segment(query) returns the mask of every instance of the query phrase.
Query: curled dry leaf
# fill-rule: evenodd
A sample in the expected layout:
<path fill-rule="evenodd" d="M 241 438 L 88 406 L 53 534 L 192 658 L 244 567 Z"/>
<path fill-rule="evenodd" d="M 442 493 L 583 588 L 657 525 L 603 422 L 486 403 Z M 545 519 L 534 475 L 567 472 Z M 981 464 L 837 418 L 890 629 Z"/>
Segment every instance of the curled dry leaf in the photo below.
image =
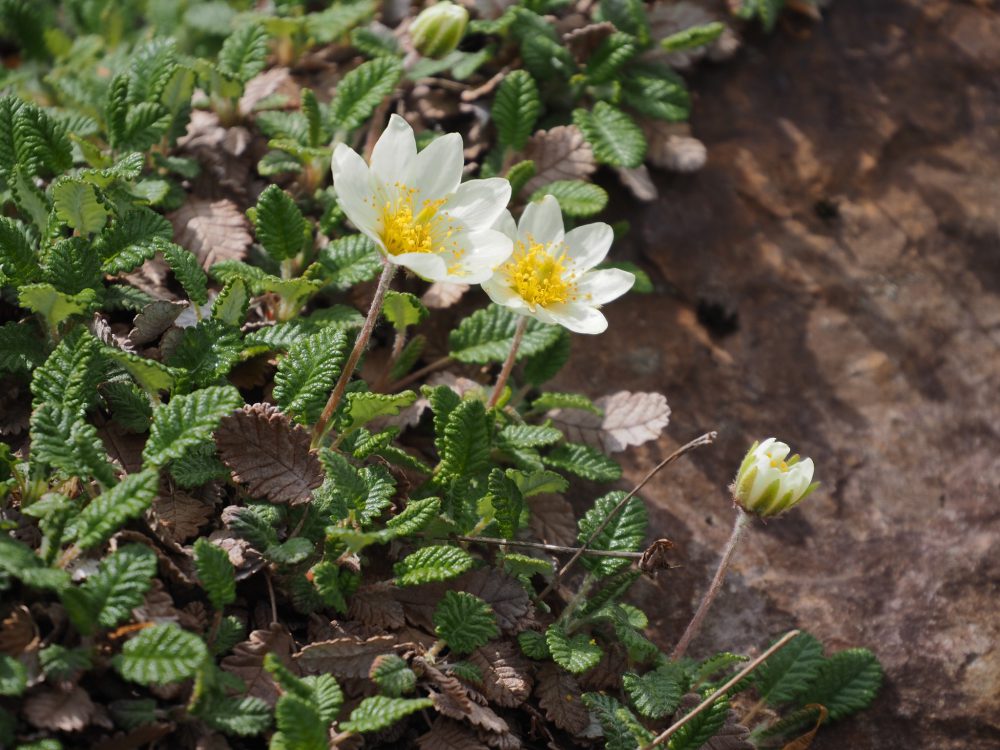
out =
<path fill-rule="evenodd" d="M 138 313 L 133 321 L 133 326 L 128 335 L 128 341 L 135 346 L 140 346 L 154 341 L 160 337 L 163 332 L 167 330 L 188 306 L 187 302 L 177 302 L 166 300 L 155 300 L 148 304 Z"/>
<path fill-rule="evenodd" d="M 467 284 L 443 282 L 433 282 L 427 289 L 421 297 L 421 302 L 427 307 L 433 309 L 444 309 L 456 304 L 471 287 Z"/>
<path fill-rule="evenodd" d="M 523 158 L 533 161 L 535 168 L 535 175 L 526 185 L 523 191 L 523 195 L 530 195 L 540 188 L 559 180 L 585 180 L 596 171 L 596 163 L 593 152 L 580 131 L 573 125 L 566 125 L 536 132 L 528 141 L 524 150 Z"/>
<path fill-rule="evenodd" d="M 348 615 L 351 619 L 359 620 L 365 625 L 382 627 L 391 630 L 402 628 L 405 624 L 403 605 L 394 598 L 394 592 L 398 589 L 392 584 L 385 581 L 360 587 L 350 599 Z"/>
<path fill-rule="evenodd" d="M 574 28 L 563 35 L 563 41 L 570 51 L 578 64 L 584 64 L 603 41 L 616 32 L 615 26 L 610 21 L 605 21 Z"/>
<path fill-rule="evenodd" d="M 167 216 L 173 226 L 176 242 L 196 255 L 203 267 L 207 269 L 215 263 L 224 260 L 243 260 L 252 241 L 248 228 L 248 222 L 236 204 L 228 200 L 211 201 L 199 198 L 191 198 L 179 209 Z"/>
<path fill-rule="evenodd" d="M 206 524 L 212 516 L 214 509 L 212 505 L 182 490 L 165 486 L 161 483 L 160 489 L 147 515 L 151 526 L 158 536 L 166 537 L 177 543 L 183 543 L 198 534 L 200 528 Z"/>
<path fill-rule="evenodd" d="M 561 495 L 546 493 L 531 496 L 525 499 L 531 512 L 530 525 L 535 536 L 544 543 L 565 546 L 572 546 L 576 543 L 577 531 L 577 524 L 571 504 Z"/>
<path fill-rule="evenodd" d="M 239 101 L 240 112 L 251 113 L 263 99 L 273 97 L 280 97 L 285 98 L 287 105 L 296 106 L 301 98 L 300 87 L 295 81 L 287 67 L 275 67 L 259 74 L 246 83 L 243 95 Z"/>
<path fill-rule="evenodd" d="M 569 441 L 584 443 L 607 453 L 619 452 L 630 446 L 636 446 L 657 438 L 669 422 L 671 410 L 664 396 L 658 393 L 620 391 L 596 400 L 595 404 L 604 412 L 603 416 L 579 409 L 554 409 L 547 413 L 554 424 L 562 430 Z"/>
<path fill-rule="evenodd" d="M 89 323 L 88 328 L 93 335 L 100 341 L 109 346 L 129 352 L 135 352 L 135 347 L 130 339 L 126 336 L 121 336 L 113 329 L 106 316 L 100 313 L 94 313 L 93 317 Z"/>
<path fill-rule="evenodd" d="M 640 123 L 648 143 L 647 161 L 657 167 L 671 171 L 683 173 L 693 173 L 703 168 L 707 160 L 707 149 L 701 141 L 691 136 L 689 126 L 685 123 L 672 123 L 661 120 L 642 119 Z"/>
<path fill-rule="evenodd" d="M 302 671 L 298 664 L 292 657 L 294 642 L 287 628 L 278 623 L 272 623 L 270 628 L 252 631 L 247 640 L 236 645 L 231 655 L 225 657 L 221 663 L 222 669 L 239 677 L 246 685 L 248 694 L 263 700 L 273 707 L 280 693 L 279 689 L 270 674 L 264 669 L 263 662 L 267 653 L 273 653 L 288 668 L 296 675 L 301 675 Z"/>
<path fill-rule="evenodd" d="M 215 433 L 215 438 L 221 460 L 231 469 L 236 480 L 248 484 L 250 492 L 276 503 L 301 504 L 309 501 L 313 489 L 321 485 L 323 480 L 323 470 L 318 458 L 309 450 L 310 436 L 306 429 L 292 423 L 288 417 L 271 404 L 259 403 L 244 408 L 223 418 Z"/>
<path fill-rule="evenodd" d="M 539 704 L 553 723 L 571 734 L 581 734 L 590 724 L 590 714 L 582 703 L 579 685 L 573 676 L 553 663 L 545 663 L 539 670 L 535 692 L 539 700 Z"/>
<path fill-rule="evenodd" d="M 479 668 L 483 678 L 482 689 L 486 698 L 503 707 L 515 707 L 520 705 L 529 697 L 532 687 L 531 674 L 528 663 L 518 649 L 510 641 L 495 641 L 474 652 L 468 660 Z"/>
<path fill-rule="evenodd" d="M 622 168 L 616 168 L 616 172 L 622 184 L 626 186 L 638 200 L 649 202 L 658 198 L 658 191 L 645 164 L 632 169 Z"/>
<path fill-rule="evenodd" d="M 87 692 L 79 686 L 75 686 L 68 690 L 50 689 L 46 688 L 29 696 L 22 706 L 23 715 L 33 725 L 39 729 L 55 731 L 76 732 L 85 729 L 91 722 L 95 714 L 95 706 Z"/>
<path fill-rule="evenodd" d="M 195 157 L 202 165 L 201 173 L 194 179 L 194 192 L 203 197 L 222 197 L 227 194 L 245 196 L 251 177 L 251 161 L 246 153 L 252 139 L 247 128 L 240 126 L 223 127 L 217 115 L 209 111 L 195 110 L 191 115 L 185 136 L 178 140 L 178 146 L 181 154 Z"/>
<path fill-rule="evenodd" d="M 261 553 L 255 549 L 247 540 L 237 537 L 230 532 L 221 530 L 213 532 L 208 539 L 226 552 L 231 563 L 234 567 L 236 580 L 244 580 L 260 570 L 267 563 Z M 238 506 L 228 506 L 223 512 L 222 519 L 225 523 L 226 511 L 238 510 Z"/>
<path fill-rule="evenodd" d="M 417 744 L 420 750 L 487 750 L 488 746 L 480 741 L 470 729 L 458 722 L 439 716 L 434 722 L 429 731 L 417 739 Z"/>
<path fill-rule="evenodd" d="M 377 656 L 392 653 L 396 642 L 395 638 L 386 635 L 365 639 L 354 636 L 341 637 L 329 641 L 314 643 L 307 646 L 296 656 L 296 663 L 307 672 L 314 673 L 327 672 L 339 678 L 365 678 L 369 674 L 372 663 Z"/>
<path fill-rule="evenodd" d="M 577 679 L 580 689 L 584 691 L 591 691 L 612 690 L 620 686 L 623 674 L 629 670 L 629 664 L 623 649 L 618 643 L 612 643 L 603 648 L 603 653 L 599 662 L 593 667 L 582 674 Z"/>
<path fill-rule="evenodd" d="M 30 612 L 25 605 L 16 605 L 9 613 L 0 624 L 0 653 L 15 657 L 27 651 L 37 649 L 38 641 L 38 629 Z"/>

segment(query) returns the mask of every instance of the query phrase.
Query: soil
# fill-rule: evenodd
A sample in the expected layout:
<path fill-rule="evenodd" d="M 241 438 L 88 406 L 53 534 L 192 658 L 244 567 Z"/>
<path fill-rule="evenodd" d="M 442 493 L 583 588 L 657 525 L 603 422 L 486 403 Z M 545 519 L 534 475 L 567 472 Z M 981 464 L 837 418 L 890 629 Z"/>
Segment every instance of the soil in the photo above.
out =
<path fill-rule="evenodd" d="M 656 534 L 676 541 L 683 569 L 639 588 L 638 599 L 657 618 L 652 633 L 665 648 L 673 645 L 703 592 L 734 517 L 725 488 L 751 440 L 776 435 L 815 460 L 823 487 L 799 509 L 752 530 L 692 654 L 759 648 L 789 627 L 807 628 L 834 649 L 867 645 L 886 667 L 886 686 L 870 711 L 821 732 L 814 749 L 1000 748 L 1000 526 L 1000 13 L 997 3 L 912 0 L 837 0 L 818 25 L 787 22 L 772 35 L 751 36 L 737 59 L 696 72 L 693 133 L 708 145 L 709 163 L 696 175 L 657 175 L 659 199 L 636 211 L 622 194 L 619 212 L 632 226 L 617 252 L 649 270 L 657 291 L 608 305 L 609 334 L 574 339 L 574 360 L 554 385 L 595 395 L 618 389 L 663 391 L 674 410 L 665 438 L 625 453 L 626 479 L 636 481 L 667 451 L 709 429 L 719 430 L 719 440 L 660 474 L 644 492 Z"/>

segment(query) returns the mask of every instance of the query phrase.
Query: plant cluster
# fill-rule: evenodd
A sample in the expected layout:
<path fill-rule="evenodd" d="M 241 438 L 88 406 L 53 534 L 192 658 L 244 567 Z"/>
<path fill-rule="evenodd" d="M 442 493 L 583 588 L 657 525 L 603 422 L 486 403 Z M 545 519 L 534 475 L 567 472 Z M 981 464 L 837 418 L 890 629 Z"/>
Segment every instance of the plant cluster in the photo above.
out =
<path fill-rule="evenodd" d="M 662 394 L 619 391 L 595 400 L 545 387 L 570 358 L 571 334 L 603 331 L 602 303 L 652 286 L 639 267 L 606 260 L 614 233 L 606 224 L 575 224 L 603 210 L 608 194 L 591 179 L 606 164 L 640 193 L 654 123 L 685 120 L 690 100 L 671 56 L 704 51 L 731 32 L 719 22 L 691 24 L 663 37 L 653 32 L 657 10 L 632 1 L 502 3 L 467 22 L 455 9 L 415 24 L 396 6 L 361 0 L 332 3 L 0 0 L 0 35 L 6 46 L 0 136 L 0 744 L 12 748 L 263 747 L 298 750 L 361 746 L 443 748 L 594 747 L 746 750 L 808 744 L 820 725 L 866 707 L 878 690 L 882 670 L 867 649 L 825 652 L 809 633 L 790 632 L 756 659 L 724 652 L 699 661 L 685 656 L 751 515 L 785 512 L 811 491 L 812 462 L 788 459 L 788 447 L 771 439 L 751 449 L 734 486 L 738 522 L 709 595 L 673 654 L 665 654 L 647 635 L 648 615 L 627 601 L 633 582 L 671 568 L 671 542 L 651 536 L 640 490 L 594 489 L 622 478 L 613 454 L 660 437 L 671 412 Z M 744 3 L 737 10 L 772 24 L 780 2 Z M 714 437 L 707 434 L 667 457 L 651 474 Z"/>

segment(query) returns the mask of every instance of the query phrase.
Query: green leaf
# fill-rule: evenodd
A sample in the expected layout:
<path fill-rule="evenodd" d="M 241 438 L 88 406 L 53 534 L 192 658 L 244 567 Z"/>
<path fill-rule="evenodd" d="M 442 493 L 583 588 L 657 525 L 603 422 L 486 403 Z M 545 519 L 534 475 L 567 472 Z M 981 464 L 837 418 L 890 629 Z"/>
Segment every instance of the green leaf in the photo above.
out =
<path fill-rule="evenodd" d="M 645 116 L 675 122 L 685 121 L 690 117 L 691 99 L 683 78 L 667 65 L 653 62 L 638 62 L 629 65 L 622 79 L 622 102 Z"/>
<path fill-rule="evenodd" d="M 88 578 L 83 588 L 92 602 L 97 623 L 106 628 L 112 628 L 129 618 L 133 609 L 141 604 L 152 583 L 157 567 L 157 558 L 151 550 L 142 545 L 132 544 L 122 547 L 103 561 L 97 573 Z"/>
<path fill-rule="evenodd" d="M 699 750 L 723 727 L 730 707 L 729 702 L 724 696 L 716 701 L 708 708 L 680 728 L 671 738 L 668 745 L 669 750 Z M 690 711 L 684 711 L 684 715 L 688 714 Z"/>
<path fill-rule="evenodd" d="M 637 41 L 631 34 L 616 32 L 602 40 L 595 51 L 590 56 L 587 63 L 585 75 L 592 84 L 605 84 L 617 78 L 621 70 L 637 53 Z"/>
<path fill-rule="evenodd" d="M 883 673 L 880 663 L 871 651 L 860 647 L 839 652 L 821 663 L 814 682 L 799 699 L 802 704 L 815 703 L 825 706 L 829 713 L 829 720 L 835 721 L 865 708 L 873 701 L 881 686 Z"/>
<path fill-rule="evenodd" d="M 43 561 L 27 546 L 4 533 L 0 533 L 0 571 L 19 579 L 26 585 L 31 587 L 58 590 L 65 588 L 70 582 L 70 577 L 67 572 L 61 569 L 46 567 Z"/>
<path fill-rule="evenodd" d="M 447 591 L 436 607 L 433 618 L 436 634 L 447 642 L 450 649 L 457 655 L 469 654 L 499 635 L 496 618 L 489 605 L 479 597 L 465 592 Z"/>
<path fill-rule="evenodd" d="M 238 391 L 230 385 L 204 388 L 188 395 L 176 395 L 165 405 L 158 406 L 155 411 L 149 439 L 143 452 L 144 463 L 149 466 L 160 467 L 170 460 L 182 457 L 187 449 L 208 440 L 222 417 L 243 405 L 243 400 Z"/>
<path fill-rule="evenodd" d="M 610 516 L 611 512 L 627 493 L 620 491 L 614 491 L 596 500 L 594 505 L 579 522 L 578 539 L 581 545 L 586 543 L 595 530 L 607 520 L 603 528 L 588 546 L 593 549 L 599 550 L 635 552 L 640 549 L 645 537 L 647 525 L 647 515 L 644 503 L 636 496 L 631 497 L 616 515 Z M 587 569 L 599 576 L 609 576 L 629 566 L 628 560 L 616 558 L 596 557 L 584 556 L 580 561 Z"/>
<path fill-rule="evenodd" d="M 556 447 L 551 453 L 543 457 L 543 461 L 552 466 L 571 472 L 588 480 L 602 482 L 615 481 L 621 477 L 621 467 L 612 459 L 600 452 L 588 446 L 572 443 L 565 443 Z"/>
<path fill-rule="evenodd" d="M 760 665 L 754 674 L 753 683 L 758 695 L 770 705 L 775 706 L 792 701 L 806 690 L 816 677 L 823 660 L 823 645 L 811 635 L 803 632 L 794 638 L 780 650 Z"/>
<path fill-rule="evenodd" d="M 603 413 L 591 400 L 582 394 L 549 392 L 540 395 L 531 405 L 532 411 L 539 412 L 555 409 L 580 409 L 599 415 Z"/>
<path fill-rule="evenodd" d="M 98 288 L 102 279 L 100 263 L 89 242 L 82 235 L 57 240 L 49 250 L 46 256 L 43 268 L 43 280 L 53 284 L 57 290 L 66 294 L 77 294 L 87 288 Z"/>
<path fill-rule="evenodd" d="M 318 261 L 325 273 L 325 280 L 327 284 L 340 291 L 344 291 L 360 283 L 371 279 L 378 275 L 382 268 L 382 262 L 373 242 L 365 236 L 359 234 L 340 238 L 332 242 L 320 251 Z"/>
<path fill-rule="evenodd" d="M 713 22 L 690 27 L 666 37 L 660 41 L 661 48 L 669 52 L 676 52 L 691 49 L 709 44 L 719 38 L 726 28 L 722 22 Z"/>
<path fill-rule="evenodd" d="M 250 696 L 225 696 L 212 701 L 209 709 L 200 714 L 200 718 L 211 727 L 228 734 L 249 737 L 261 734 L 271 725 L 271 709 L 263 700 Z"/>
<path fill-rule="evenodd" d="M 603 101 L 598 101 L 591 111 L 580 109 L 573 110 L 573 121 L 581 131 L 592 147 L 598 162 L 620 167 L 632 168 L 640 166 L 645 158 L 647 146 L 642 130 L 626 113 Z"/>
<path fill-rule="evenodd" d="M 6 654 L 0 653 L 0 696 L 17 696 L 23 693 L 27 687 L 27 669 L 20 661 Z"/>
<path fill-rule="evenodd" d="M 281 410 L 303 424 L 309 425 L 316 422 L 338 377 L 347 354 L 347 338 L 345 333 L 335 328 L 327 328 L 301 339 L 292 345 L 287 355 L 280 360 L 274 379 L 273 397 Z"/>
<path fill-rule="evenodd" d="M 34 324 L 30 321 L 23 323 L 12 321 L 0 326 L 0 371 L 26 374 L 46 360 L 43 338 Z"/>
<path fill-rule="evenodd" d="M 501 536 L 506 539 L 513 539 L 519 527 L 524 505 L 523 495 L 515 479 L 521 472 L 510 470 L 504 471 L 498 468 L 491 470 L 488 481 L 488 486 L 492 501 L 496 522 Z"/>
<path fill-rule="evenodd" d="M 543 660 L 551 658 L 551 654 L 547 643 L 546 634 L 531 630 L 525 630 L 517 635 L 518 644 L 525 655 L 534 660 Z"/>
<path fill-rule="evenodd" d="M 227 326 L 238 327 L 243 325 L 250 302 L 250 293 L 245 282 L 240 279 L 235 279 L 224 286 L 212 305 L 212 318 L 219 321 Z"/>
<path fill-rule="evenodd" d="M 721 679 L 732 671 L 733 667 L 748 661 L 748 657 L 730 652 L 720 652 L 702 661 L 691 674 L 691 684 L 698 687 L 715 680 Z"/>
<path fill-rule="evenodd" d="M 623 688 L 638 711 L 644 716 L 654 719 L 663 718 L 676 710 L 683 692 L 683 672 L 677 664 L 667 663 L 641 676 L 634 673 L 626 673 L 622 679 Z"/>
<path fill-rule="evenodd" d="M 390 697 L 398 697 L 404 694 L 413 692 L 416 686 L 416 676 L 405 660 L 394 654 L 386 654 L 377 657 L 373 662 L 370 675 L 379 687 L 380 692 Z"/>
<path fill-rule="evenodd" d="M 265 550 L 265 556 L 276 563 L 284 565 L 293 565 L 303 561 L 311 555 L 314 549 L 314 545 L 310 540 L 303 537 L 293 537 L 280 544 L 269 547 Z"/>
<path fill-rule="evenodd" d="M 441 508 L 440 498 L 432 497 L 418 500 L 409 500 L 404 510 L 386 522 L 386 531 L 390 531 L 394 538 L 410 535 L 420 531 L 432 522 L 439 515 Z"/>
<path fill-rule="evenodd" d="M 259 25 L 248 25 L 239 28 L 226 38 L 219 53 L 216 63 L 220 72 L 245 84 L 265 68 L 268 49 L 268 33 Z"/>
<path fill-rule="evenodd" d="M 45 283 L 23 285 L 19 290 L 19 305 L 41 315 L 45 320 L 50 330 L 55 330 L 59 324 L 74 315 L 86 314 L 94 308 L 98 297 L 93 289 L 85 289 L 78 293 L 70 295 L 58 291 L 53 285 Z"/>
<path fill-rule="evenodd" d="M 785 4 L 785 0 L 741 0 L 741 4 L 738 11 L 739 16 L 746 19 L 755 18 L 760 20 L 766 31 L 770 32 L 774 29 L 779 15 Z"/>
<path fill-rule="evenodd" d="M 206 592 L 214 609 L 221 610 L 235 600 L 235 572 L 227 552 L 203 537 L 197 540 L 194 545 L 194 563 L 198 578 Z"/>
<path fill-rule="evenodd" d="M 553 624 L 546 630 L 545 639 L 552 658 L 557 664 L 573 674 L 579 674 L 593 668 L 600 661 L 602 654 L 601 648 L 585 632 L 569 636 L 560 624 Z"/>
<path fill-rule="evenodd" d="M 158 489 L 158 473 L 153 469 L 146 469 L 140 472 L 128 475 L 122 481 L 93 500 L 85 507 L 72 524 L 77 546 L 86 549 L 96 546 L 121 529 L 125 522 L 140 515 L 151 505 Z"/>
<path fill-rule="evenodd" d="M 121 654 L 115 661 L 117 669 L 125 679 L 144 685 L 162 685 L 180 681 L 193 676 L 209 657 L 207 647 L 199 637 L 183 630 L 173 623 L 154 625 L 141 631 L 126 643 Z"/>
<path fill-rule="evenodd" d="M 301 211 L 292 198 L 278 186 L 271 184 L 259 196 L 253 219 L 257 239 L 271 257 L 278 261 L 294 258 L 306 247 L 306 243 L 311 240 L 311 231 Z"/>
<path fill-rule="evenodd" d="M 389 57 L 381 57 L 362 64 L 348 73 L 341 79 L 329 108 L 329 119 L 332 129 L 346 133 L 354 130 L 365 122 L 384 98 L 392 93 L 401 77 L 403 71 L 401 62 L 397 59 Z"/>
<path fill-rule="evenodd" d="M 126 352 L 110 346 L 104 346 L 101 353 L 115 362 L 126 370 L 146 392 L 153 394 L 163 391 L 168 391 L 173 388 L 179 374 L 178 370 L 164 365 L 156 360 L 146 358 L 130 352 Z"/>
<path fill-rule="evenodd" d="M 207 276 L 196 256 L 184 248 L 172 243 L 167 243 L 158 249 L 160 249 L 167 264 L 173 272 L 178 282 L 182 285 L 190 300 L 199 305 L 204 305 L 208 302 L 207 287 Z"/>
<path fill-rule="evenodd" d="M 552 493 L 559 494 L 565 492 L 568 488 L 568 481 L 560 475 L 546 470 L 540 470 L 529 473 L 519 472 L 513 477 L 524 498 L 543 493 Z"/>
<path fill-rule="evenodd" d="M 408 326 L 416 325 L 425 320 L 429 313 L 427 309 L 414 294 L 390 291 L 386 295 L 382 311 L 386 318 L 394 327 L 398 331 L 404 331 Z"/>
<path fill-rule="evenodd" d="M 441 476 L 455 478 L 470 477 L 489 470 L 490 428 L 485 406 L 481 401 L 470 399 L 461 402 L 450 413 L 443 431 L 442 454 L 438 471 Z"/>
<path fill-rule="evenodd" d="M 650 24 L 642 0 L 600 0 L 599 8 L 602 20 L 610 21 L 619 30 L 627 33 L 637 38 L 642 47 L 649 45 L 651 34 Z"/>
<path fill-rule="evenodd" d="M 327 725 L 320 717 L 319 711 L 313 702 L 293 694 L 285 694 L 278 701 L 275 711 L 275 718 L 282 742 L 280 746 L 289 750 L 325 750 L 328 746 Z"/>
<path fill-rule="evenodd" d="M 559 429 L 546 425 L 511 424 L 504 427 L 500 432 L 500 438 L 504 442 L 517 447 L 524 448 L 537 447 L 551 445 L 563 439 L 563 434 Z"/>
<path fill-rule="evenodd" d="M 367 524 L 379 516 L 390 504 L 396 489 L 394 480 L 387 470 L 381 466 L 366 467 L 359 469 L 352 465 L 343 455 L 326 450 L 322 452 L 321 459 L 330 479 L 314 492 L 320 499 L 330 503 L 336 511 L 336 518 L 345 518 L 352 512 L 360 523 Z"/>
<path fill-rule="evenodd" d="M 61 178 L 54 183 L 51 190 L 55 212 L 60 219 L 83 235 L 100 231 L 106 223 L 109 213 L 108 209 L 103 205 L 94 186 L 81 180 L 66 178 Z"/>
<path fill-rule="evenodd" d="M 230 327 L 215 319 L 205 319 L 196 325 L 184 329 L 181 340 L 165 362 L 171 367 L 187 369 L 185 380 L 195 386 L 204 386 L 216 383 L 222 379 L 239 360 L 243 346 L 237 329 Z"/>
<path fill-rule="evenodd" d="M 462 548 L 442 545 L 431 545 L 420 549 L 412 553 L 396 564 L 394 569 L 397 585 L 407 586 L 446 580 L 459 576 L 473 566 L 473 558 Z"/>
<path fill-rule="evenodd" d="M 5 217 L 0 217 L 0 285 L 20 286 L 39 279 L 39 259 L 25 229 L 18 221 Z"/>
<path fill-rule="evenodd" d="M 92 668 L 92 661 L 90 649 L 86 647 L 68 648 L 54 644 L 41 649 L 38 653 L 40 663 L 46 677 L 53 680 L 63 680 L 72 681 L 76 675 Z"/>
<path fill-rule="evenodd" d="M 395 394 L 361 393 L 348 393 L 345 398 L 344 417 L 344 427 L 342 432 L 346 433 L 355 430 L 376 418 L 388 416 L 395 416 L 402 409 L 412 405 L 416 398 L 416 393 L 408 390 Z"/>
<path fill-rule="evenodd" d="M 603 740 L 605 750 L 635 750 L 653 739 L 631 712 L 616 699 L 601 693 L 591 693 L 582 695 L 583 702 L 600 725 L 604 735 Z"/>
<path fill-rule="evenodd" d="M 496 125 L 501 146 L 518 150 L 522 150 L 533 130 L 541 109 L 541 100 L 537 85 L 531 75 L 526 70 L 514 70 L 506 76 L 497 91 L 492 108 L 492 117 Z"/>
<path fill-rule="evenodd" d="M 558 200 L 561 210 L 568 216 L 579 218 L 595 215 L 606 207 L 608 200 L 608 194 L 604 189 L 597 185 L 579 180 L 566 180 L 553 182 L 535 191 L 530 198 L 531 201 L 539 201 L 546 195 L 552 195 Z"/>
<path fill-rule="evenodd" d="M 509 353 L 520 316 L 502 306 L 492 304 L 486 308 L 478 311 L 461 322 L 458 327 L 449 334 L 449 349 L 451 357 L 463 363 L 484 364 L 503 361 Z M 528 324 L 518 352 L 518 359 L 534 354 L 550 345 L 559 337 L 561 328 L 543 324 L 533 319 Z"/>
<path fill-rule="evenodd" d="M 115 470 L 107 460 L 105 448 L 97 433 L 96 428 L 68 408 L 56 403 L 44 403 L 31 414 L 30 429 L 32 444 L 31 460 L 35 464 L 47 464 L 69 476 L 94 477 L 104 488 L 115 484 Z"/>
<path fill-rule="evenodd" d="M 373 732 L 390 727 L 401 719 L 414 712 L 429 708 L 434 704 L 430 698 L 413 699 L 393 698 L 378 695 L 364 699 L 352 712 L 349 720 L 340 724 L 341 731 L 357 733 Z"/>
<path fill-rule="evenodd" d="M 181 458 L 176 459 L 171 462 L 169 467 L 170 473 L 179 486 L 186 488 L 198 487 L 210 481 L 227 479 L 230 475 L 230 470 L 217 458 L 215 442 L 207 441 L 186 450 Z"/>
<path fill-rule="evenodd" d="M 258 351 L 288 350 L 294 343 L 303 337 L 327 328 L 345 330 L 360 327 L 364 319 L 356 309 L 342 305 L 335 305 L 306 316 L 300 316 L 286 322 L 263 328 L 248 334 L 244 340 L 244 345 Z"/>
<path fill-rule="evenodd" d="M 141 206 L 130 210 L 121 217 L 112 222 L 101 234 L 94 245 L 101 257 L 103 273 L 112 275 L 132 271 L 169 244 L 172 237 L 172 226 L 166 218 L 150 209 Z"/>

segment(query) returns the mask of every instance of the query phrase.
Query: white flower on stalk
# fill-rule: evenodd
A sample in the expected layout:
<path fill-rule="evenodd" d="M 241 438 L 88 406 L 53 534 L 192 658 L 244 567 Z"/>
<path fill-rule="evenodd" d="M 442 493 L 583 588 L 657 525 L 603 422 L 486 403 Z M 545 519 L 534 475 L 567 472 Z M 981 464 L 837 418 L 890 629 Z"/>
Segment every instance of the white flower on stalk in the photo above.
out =
<path fill-rule="evenodd" d="M 521 314 L 533 317 L 544 323 L 561 325 L 574 332 L 596 334 L 606 330 L 608 323 L 598 307 L 621 296 L 634 285 L 634 274 L 620 269 L 591 270 L 607 257 L 613 238 L 612 228 L 603 222 L 584 225 L 565 232 L 558 200 L 549 195 L 540 202 L 528 204 L 516 226 L 509 212 L 504 212 L 497 226 L 514 241 L 514 252 L 482 286 L 492 300 Z"/>
<path fill-rule="evenodd" d="M 373 240 L 390 263 L 406 267 L 426 280 L 470 284 L 482 283 L 513 252 L 510 238 L 492 228 L 509 200 L 512 188 L 505 178 L 461 181 L 464 163 L 462 138 L 456 133 L 441 136 L 418 153 L 412 127 L 402 118 L 394 114 L 373 150 L 370 165 L 346 144 L 338 144 L 332 158 L 333 185 L 341 208 L 358 229 Z"/>
<path fill-rule="evenodd" d="M 734 500 L 747 511 L 765 517 L 779 514 L 795 506 L 811 493 L 819 484 L 813 482 L 814 464 L 810 458 L 801 459 L 797 454 L 786 459 L 790 451 L 789 446 L 771 437 L 759 444 L 755 442 L 745 457 L 732 487 Z"/>

